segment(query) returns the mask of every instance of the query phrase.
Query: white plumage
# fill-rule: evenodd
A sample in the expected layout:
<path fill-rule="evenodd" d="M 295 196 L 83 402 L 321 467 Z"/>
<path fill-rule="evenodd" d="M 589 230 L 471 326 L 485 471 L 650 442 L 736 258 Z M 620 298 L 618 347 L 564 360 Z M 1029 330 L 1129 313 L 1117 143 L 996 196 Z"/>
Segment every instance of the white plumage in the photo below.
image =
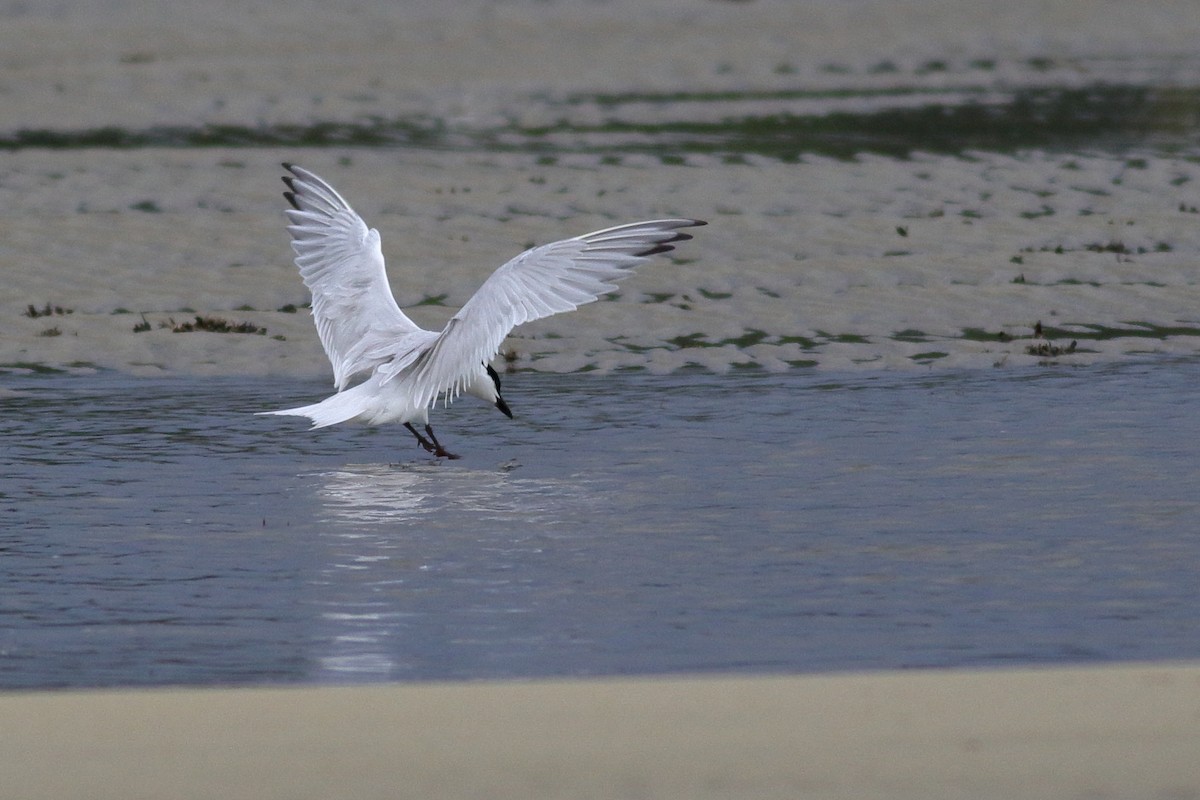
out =
<path fill-rule="evenodd" d="M 678 229 L 706 224 L 692 219 L 662 219 L 627 224 L 532 248 L 497 269 L 440 332 L 423 330 L 398 308 L 388 284 L 379 236 L 325 180 L 298 166 L 283 164 L 292 175 L 284 177 L 292 207 L 286 211 L 296 264 L 312 296 L 312 311 L 319 337 L 332 365 L 337 394 L 313 405 L 262 413 L 308 417 L 316 428 L 352 420 L 375 424 L 403 422 L 426 450 L 441 456 L 453 457 L 437 441 L 428 422 L 428 409 L 441 396 L 448 401 L 465 392 L 490 402 L 511 418 L 510 410 L 499 394 L 499 377 L 488 364 L 514 326 L 594 302 L 650 256 L 672 250 L 673 243 L 692 238 Z M 424 424 L 428 440 L 412 427 L 413 422 Z"/>

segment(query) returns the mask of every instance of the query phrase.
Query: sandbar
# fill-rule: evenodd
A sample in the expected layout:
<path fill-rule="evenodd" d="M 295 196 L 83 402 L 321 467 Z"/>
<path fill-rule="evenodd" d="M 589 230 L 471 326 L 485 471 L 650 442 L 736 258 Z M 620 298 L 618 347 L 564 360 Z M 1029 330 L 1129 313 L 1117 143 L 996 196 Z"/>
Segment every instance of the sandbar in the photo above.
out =
<path fill-rule="evenodd" d="M 800 798 L 1192 798 L 1200 794 L 1200 664 L 1133 665 L 801 676 L 632 678 L 285 688 L 169 689 L 13 694 L 0 696 L 0 765 L 6 798 L 244 798 L 256 800 L 319 798 Z"/>

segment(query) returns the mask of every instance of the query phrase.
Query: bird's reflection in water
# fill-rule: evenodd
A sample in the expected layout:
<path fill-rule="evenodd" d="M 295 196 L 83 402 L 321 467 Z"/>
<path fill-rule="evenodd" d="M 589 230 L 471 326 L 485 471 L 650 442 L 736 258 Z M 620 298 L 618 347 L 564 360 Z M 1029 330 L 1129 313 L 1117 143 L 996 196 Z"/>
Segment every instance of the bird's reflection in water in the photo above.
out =
<path fill-rule="evenodd" d="M 318 578 L 322 622 L 315 678 L 342 681 L 399 679 L 420 673 L 420 662 L 446 643 L 426 640 L 432 616 L 465 619 L 472 625 L 520 605 L 512 575 L 519 565 L 540 556 L 548 540 L 573 537 L 581 527 L 575 523 L 592 515 L 593 496 L 585 482 L 572 478 L 518 478 L 510 463 L 492 470 L 468 470 L 433 463 L 413 465 L 351 465 L 315 476 L 325 524 L 322 538 L 328 546 Z M 448 640 L 461 635 L 443 622 L 436 627 Z"/>
<path fill-rule="evenodd" d="M 477 519 L 519 519 L 525 522 L 555 523 L 557 514 L 575 511 L 586 496 L 583 483 L 572 479 L 523 479 L 512 474 L 515 464 L 505 464 L 493 470 L 466 470 L 430 463 L 404 466 L 380 465 L 353 465 L 319 476 L 324 483 L 319 492 L 330 522 L 357 525 L 391 524 L 415 520 L 433 513 L 472 514 Z"/>
<path fill-rule="evenodd" d="M 330 522 L 342 522 L 363 524 L 386 523 L 415 518 L 432 510 L 425 500 L 434 488 L 431 481 L 436 477 L 426 472 L 403 469 L 391 469 L 384 465 L 365 465 L 322 474 L 323 486 L 318 490 Z"/>

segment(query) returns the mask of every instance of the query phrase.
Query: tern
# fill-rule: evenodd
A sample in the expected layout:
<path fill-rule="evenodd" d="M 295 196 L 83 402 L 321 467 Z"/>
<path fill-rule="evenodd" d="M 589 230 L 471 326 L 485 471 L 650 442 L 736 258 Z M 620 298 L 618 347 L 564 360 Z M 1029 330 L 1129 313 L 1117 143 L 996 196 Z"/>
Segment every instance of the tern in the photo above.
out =
<path fill-rule="evenodd" d="M 693 238 L 679 229 L 707 224 L 695 219 L 659 219 L 624 224 L 529 249 L 498 268 L 439 332 L 422 329 L 403 313 L 391 293 L 379 237 L 327 181 L 298 166 L 284 162 L 288 227 L 298 270 L 312 297 L 311 309 L 319 337 L 332 366 L 336 394 L 312 405 L 260 413 L 308 417 L 314 429 L 354 420 L 371 425 L 402 422 L 424 450 L 438 457 L 455 458 L 435 437 L 427 415 L 440 397 L 446 405 L 463 393 L 481 398 L 512 419 L 512 411 L 500 394 L 500 377 L 490 364 L 508 333 L 517 325 L 589 304 L 617 288 L 615 283 L 652 256 L 672 251 L 675 243 Z M 424 435 L 413 425 L 423 425 Z"/>

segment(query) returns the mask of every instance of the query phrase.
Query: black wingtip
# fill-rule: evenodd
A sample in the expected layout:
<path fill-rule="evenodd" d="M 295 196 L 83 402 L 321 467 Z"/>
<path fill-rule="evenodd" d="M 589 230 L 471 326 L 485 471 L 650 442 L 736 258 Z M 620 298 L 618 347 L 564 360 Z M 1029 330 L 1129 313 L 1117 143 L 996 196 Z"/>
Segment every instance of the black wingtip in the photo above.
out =
<path fill-rule="evenodd" d="M 283 195 L 287 200 L 291 206 L 297 210 L 301 210 L 296 199 L 295 193 L 291 191 L 283 192 Z"/>
<path fill-rule="evenodd" d="M 284 161 L 280 163 L 282 167 L 290 172 L 294 171 L 294 163 Z"/>
<path fill-rule="evenodd" d="M 676 231 L 671 237 L 662 241 L 644 251 L 634 254 L 638 257 L 648 257 L 665 253 L 674 250 L 674 244 L 680 242 L 690 240 L 694 238 L 691 234 Z M 686 227 L 697 226 L 702 226 L 708 223 L 701 220 L 689 220 L 690 224 Z"/>
<path fill-rule="evenodd" d="M 672 251 L 675 249 L 672 245 L 664 243 L 655 246 L 655 247 L 636 253 L 637 257 L 645 258 Z"/>

